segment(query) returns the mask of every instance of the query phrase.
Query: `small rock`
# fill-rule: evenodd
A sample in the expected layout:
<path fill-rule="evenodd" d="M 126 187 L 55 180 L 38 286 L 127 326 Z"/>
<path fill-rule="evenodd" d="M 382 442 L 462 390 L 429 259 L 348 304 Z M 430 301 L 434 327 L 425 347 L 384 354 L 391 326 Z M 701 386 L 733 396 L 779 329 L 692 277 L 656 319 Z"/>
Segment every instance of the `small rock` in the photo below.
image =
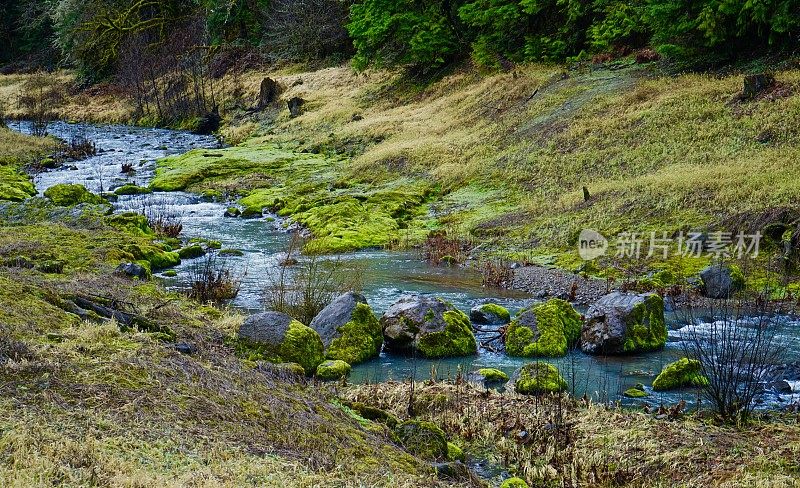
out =
<path fill-rule="evenodd" d="M 122 263 L 115 269 L 114 274 L 120 276 L 124 276 L 132 278 L 136 278 L 144 281 L 150 278 L 150 272 L 144 267 L 138 264 L 134 263 Z"/>
<path fill-rule="evenodd" d="M 288 108 L 290 112 L 290 116 L 293 118 L 301 115 L 303 106 L 305 102 L 302 98 L 298 97 L 293 97 L 287 102 Z"/>
<path fill-rule="evenodd" d="M 187 355 L 191 355 L 197 352 L 197 350 L 195 346 L 191 344 L 184 342 L 179 342 L 181 343 L 176 343 L 172 346 L 174 350 L 178 351 L 179 353 Z"/>

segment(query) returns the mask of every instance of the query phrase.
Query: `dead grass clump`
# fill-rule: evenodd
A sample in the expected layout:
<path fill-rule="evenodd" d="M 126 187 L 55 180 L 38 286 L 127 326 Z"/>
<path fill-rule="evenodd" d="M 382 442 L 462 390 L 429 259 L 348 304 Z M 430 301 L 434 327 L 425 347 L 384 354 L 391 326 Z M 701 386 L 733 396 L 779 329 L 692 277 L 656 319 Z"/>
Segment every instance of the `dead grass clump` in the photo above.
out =
<path fill-rule="evenodd" d="M 475 248 L 470 238 L 461 236 L 454 232 L 449 233 L 445 230 L 431 231 L 422 246 L 422 252 L 425 259 L 430 263 L 434 265 L 446 265 L 451 266 L 464 263 L 469 257 L 471 249 Z"/>
<path fill-rule="evenodd" d="M 202 303 L 210 303 L 218 305 L 235 298 L 238 294 L 240 287 L 240 280 L 234 276 L 232 270 L 228 268 L 224 260 L 218 261 L 216 254 L 208 254 L 190 271 L 190 287 L 187 293 L 189 297 Z"/>

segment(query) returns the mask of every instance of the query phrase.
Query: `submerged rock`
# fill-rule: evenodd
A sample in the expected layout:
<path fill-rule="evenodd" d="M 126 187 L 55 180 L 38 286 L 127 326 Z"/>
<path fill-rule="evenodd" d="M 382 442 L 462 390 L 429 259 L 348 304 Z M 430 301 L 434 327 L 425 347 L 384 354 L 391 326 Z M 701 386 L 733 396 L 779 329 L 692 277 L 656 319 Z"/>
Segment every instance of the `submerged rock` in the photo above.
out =
<path fill-rule="evenodd" d="M 316 377 L 323 381 L 332 381 L 339 380 L 348 376 L 351 370 L 351 365 L 344 361 L 340 360 L 326 360 L 319 365 L 316 370 Z"/>
<path fill-rule="evenodd" d="M 512 356 L 533 357 L 560 357 L 566 355 L 569 348 L 578 341 L 581 331 L 581 317 L 568 302 L 560 299 L 552 299 L 546 303 L 537 305 L 521 312 L 516 316 L 507 329 L 505 337 L 505 346 L 507 354 Z"/>
<path fill-rule="evenodd" d="M 681 359 L 665 366 L 661 373 L 655 379 L 652 386 L 655 391 L 665 391 L 684 387 L 699 386 L 703 386 L 708 384 L 708 379 L 702 375 L 702 367 L 700 361 L 695 359 L 681 358 Z"/>
<path fill-rule="evenodd" d="M 319 364 L 323 362 L 323 345 L 319 336 L 314 330 L 285 314 L 280 312 L 269 311 L 249 316 L 239 329 L 239 338 L 247 343 L 246 345 L 254 349 L 265 359 L 275 363 L 294 362 L 300 364 L 306 372 L 314 372 Z"/>
<path fill-rule="evenodd" d="M 635 294 L 615 292 L 603 297 L 590 306 L 582 329 L 580 342 L 582 351 L 592 354 L 624 354 L 659 350 L 666 344 L 667 330 L 664 318 L 664 300 L 656 294 Z"/>
<path fill-rule="evenodd" d="M 330 359 L 338 359 L 351 364 L 357 364 L 378 356 L 383 344 L 383 332 L 380 324 L 374 315 L 364 296 L 353 292 L 349 292 L 339 296 L 321 311 L 310 323 L 310 327 L 319 334 L 326 349 L 326 356 Z"/>
<path fill-rule="evenodd" d="M 445 434 L 441 428 L 430 422 L 414 420 L 410 420 L 400 424 L 396 427 L 395 432 L 404 448 L 412 454 L 426 460 L 442 460 L 447 459 L 448 451 L 448 447 Z"/>
<path fill-rule="evenodd" d="M 484 304 L 474 307 L 470 310 L 470 318 L 473 323 L 492 325 L 505 324 L 510 321 L 510 314 L 507 309 L 497 304 L 491 303 Z"/>
<path fill-rule="evenodd" d="M 387 349 L 393 352 L 408 353 L 416 353 L 427 358 L 435 358 L 471 355 L 477 353 L 477 344 L 471 328 L 469 318 L 451 304 L 442 299 L 423 296 L 409 295 L 401 298 L 389 308 L 380 320 Z"/>
<path fill-rule="evenodd" d="M 703 295 L 708 298 L 719 299 L 729 298 L 732 294 L 743 289 L 745 285 L 744 277 L 740 269 L 736 265 L 714 264 L 702 270 L 700 274 L 703 285 L 702 284 Z"/>
<path fill-rule="evenodd" d="M 536 362 L 527 364 L 515 371 L 511 378 L 515 391 L 521 394 L 536 394 L 560 392 L 566 390 L 568 385 L 566 381 L 555 366 L 542 362 Z"/>

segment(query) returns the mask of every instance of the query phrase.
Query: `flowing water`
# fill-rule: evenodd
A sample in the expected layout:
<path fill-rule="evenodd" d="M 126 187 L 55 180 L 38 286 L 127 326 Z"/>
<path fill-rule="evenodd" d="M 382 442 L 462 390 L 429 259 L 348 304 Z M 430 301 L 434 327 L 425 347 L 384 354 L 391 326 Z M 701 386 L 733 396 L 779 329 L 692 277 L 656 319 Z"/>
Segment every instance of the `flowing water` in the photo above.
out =
<path fill-rule="evenodd" d="M 199 237 L 220 241 L 223 248 L 242 250 L 243 256 L 225 258 L 228 266 L 242 280 L 241 291 L 232 304 L 246 311 L 260 311 L 262 290 L 284 255 L 289 238 L 279 219 L 270 216 L 260 219 L 225 218 L 227 203 L 205 201 L 194 195 L 182 192 L 157 193 L 120 197 L 114 205 L 116 211 L 142 211 L 145 207 L 166 208 L 183 218 L 183 238 Z M 84 137 L 96 144 L 98 155 L 35 176 L 35 182 L 40 192 L 57 183 L 81 183 L 92 191 L 108 190 L 129 183 L 145 186 L 153 176 L 156 159 L 196 148 L 216 148 L 219 143 L 212 137 L 159 129 L 60 123 L 49 127 L 50 134 L 69 140 L 75 136 Z M 353 260 L 363 272 L 363 291 L 374 311 L 379 315 L 401 296 L 408 293 L 430 294 L 447 299 L 466 313 L 475 305 L 491 301 L 505 306 L 513 313 L 536 302 L 525 294 L 482 287 L 480 274 L 470 269 L 434 267 L 425 263 L 417 253 L 370 250 L 325 258 Z M 708 329 L 712 318 L 696 319 L 690 325 L 680 311 L 667 313 L 670 331 L 668 344 L 663 351 L 622 357 L 593 357 L 576 351 L 563 358 L 549 361 L 558 366 L 577 395 L 587 394 L 600 400 L 617 400 L 631 404 L 641 403 L 621 396 L 624 390 L 638 383 L 648 385 L 664 365 L 682 356 L 682 334 L 691 328 Z M 501 353 L 483 350 L 469 358 L 427 360 L 383 354 L 374 360 L 354 367 L 350 380 L 354 382 L 375 382 L 390 379 L 449 377 L 481 367 L 494 367 L 509 373 L 531 360 L 509 357 Z M 780 340 L 789 346 L 795 359 L 800 359 L 800 323 L 785 318 L 780 333 Z M 180 289 L 186 287 L 193 267 L 198 261 L 186 260 L 176 268 L 178 275 L 172 278 L 158 276 L 169 288 Z M 654 394 L 647 401 L 671 403 L 684 399 L 691 404 L 697 400 L 697 392 L 689 390 Z M 792 395 L 766 395 L 761 401 L 769 405 L 785 404 L 800 399 L 800 382 Z M 123 175 L 120 168 L 123 163 L 133 164 L 136 170 L 134 175 Z M 13 123 L 12 128 L 29 133 L 29 125 Z"/>

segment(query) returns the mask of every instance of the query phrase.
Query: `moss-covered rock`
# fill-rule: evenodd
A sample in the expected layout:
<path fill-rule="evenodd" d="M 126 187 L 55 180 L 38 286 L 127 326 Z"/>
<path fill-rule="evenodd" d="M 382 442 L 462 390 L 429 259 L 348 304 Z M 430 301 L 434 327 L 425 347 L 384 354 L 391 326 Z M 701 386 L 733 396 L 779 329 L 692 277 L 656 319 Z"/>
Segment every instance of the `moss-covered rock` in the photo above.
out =
<path fill-rule="evenodd" d="M 175 277 L 178 275 L 177 271 L 170 269 L 165 271 L 161 274 L 165 277 Z"/>
<path fill-rule="evenodd" d="M 193 259 L 201 257 L 205 255 L 206 253 L 205 249 L 200 245 L 196 244 L 192 244 L 181 248 L 178 252 L 178 256 L 182 259 Z"/>
<path fill-rule="evenodd" d="M 664 301 L 658 294 L 636 294 L 615 292 L 604 296 L 589 307 L 581 334 L 581 347 L 584 352 L 592 354 L 626 354 L 659 350 L 665 345 L 667 337 L 667 329 L 664 317 Z"/>
<path fill-rule="evenodd" d="M 400 424 L 396 427 L 395 432 L 406 450 L 412 454 L 426 460 L 442 460 L 447 458 L 448 452 L 448 447 L 445 433 L 437 426 L 430 422 L 414 420 L 410 420 Z"/>
<path fill-rule="evenodd" d="M 465 456 L 463 450 L 458 446 L 450 442 L 447 442 L 447 459 L 451 461 L 465 461 Z"/>
<path fill-rule="evenodd" d="M 412 295 L 403 297 L 390 307 L 380 320 L 387 348 L 393 352 L 410 353 L 415 352 L 426 358 L 437 358 L 473 355 L 477 352 L 477 343 L 473 334 L 469 318 L 451 304 L 439 298 Z"/>
<path fill-rule="evenodd" d="M 505 480 L 503 482 L 500 486 L 500 488 L 529 488 L 529 485 L 522 479 L 517 477 L 513 477 Z"/>
<path fill-rule="evenodd" d="M 343 404 L 357 413 L 364 418 L 375 422 L 379 422 L 385 424 L 391 428 L 395 428 L 400 422 L 394 415 L 381 409 L 359 402 L 349 402 L 345 401 Z"/>
<path fill-rule="evenodd" d="M 560 392 L 566 390 L 568 385 L 556 367 L 550 364 L 542 362 L 533 362 L 525 365 L 517 370 L 511 378 L 516 392 L 522 394 L 536 394 Z"/>
<path fill-rule="evenodd" d="M 219 256 L 224 256 L 239 257 L 244 256 L 244 252 L 238 249 L 222 249 L 218 252 Z"/>
<path fill-rule="evenodd" d="M 533 357 L 560 357 L 565 355 L 570 347 L 577 342 L 580 336 L 582 324 L 581 317 L 568 302 L 558 299 L 553 299 L 543 304 L 537 305 L 518 314 L 507 328 L 505 339 L 505 346 L 507 354 L 512 356 Z"/>
<path fill-rule="evenodd" d="M 629 388 L 623 392 L 623 396 L 630 398 L 643 398 L 649 396 L 649 393 L 646 392 L 643 384 L 639 383 L 633 387 Z"/>
<path fill-rule="evenodd" d="M 239 339 L 236 345 L 238 353 L 250 360 L 265 360 L 276 363 L 295 362 L 301 365 L 306 372 L 313 373 L 324 358 L 324 348 L 321 340 L 317 332 L 285 314 L 278 312 L 265 312 L 252 315 L 247 318 L 239 330 Z"/>
<path fill-rule="evenodd" d="M 101 204 L 107 202 L 103 198 L 88 191 L 83 185 L 77 184 L 58 184 L 49 188 L 44 192 L 44 196 L 51 200 L 56 206 L 72 206 L 83 203 L 94 204 Z"/>
<path fill-rule="evenodd" d="M 509 376 L 504 372 L 500 370 L 492 368 L 481 368 L 476 372 L 481 376 L 488 382 L 504 382 L 509 380 Z"/>
<path fill-rule="evenodd" d="M 127 195 L 139 195 L 152 193 L 151 189 L 143 187 L 133 184 L 127 184 L 122 186 L 115 189 L 113 193 L 118 196 Z"/>
<path fill-rule="evenodd" d="M 487 303 L 472 308 L 470 312 L 470 318 L 473 323 L 482 324 L 503 324 L 508 323 L 511 319 L 509 311 L 503 306 L 493 303 Z"/>
<path fill-rule="evenodd" d="M 731 264 L 716 263 L 709 266 L 701 271 L 700 275 L 702 282 L 702 290 L 705 297 L 716 299 L 722 299 L 730 297 L 734 293 L 745 288 L 745 279 L 741 270 L 738 266 Z"/>
<path fill-rule="evenodd" d="M 665 366 L 661 373 L 655 379 L 652 385 L 654 390 L 661 391 L 676 389 L 684 387 L 698 387 L 708 385 L 708 380 L 702 373 L 702 366 L 699 360 L 684 358 L 679 359 L 679 360 Z"/>
<path fill-rule="evenodd" d="M 350 364 L 357 364 L 378 356 L 383 343 L 383 335 L 381 326 L 364 297 L 360 294 L 349 292 L 336 298 L 313 319 L 309 326 L 319 333 L 326 348 L 326 357 L 330 359 L 339 359 Z"/>
<path fill-rule="evenodd" d="M 142 214 L 131 212 L 125 212 L 125 213 L 110 215 L 105 218 L 106 223 L 116 228 L 135 234 L 146 236 L 151 236 L 154 234 L 149 225 L 147 218 Z"/>
<path fill-rule="evenodd" d="M 326 360 L 319 365 L 316 370 L 316 377 L 323 381 L 332 381 L 339 380 L 348 376 L 351 370 L 351 365 L 344 361 L 340 360 Z"/>

